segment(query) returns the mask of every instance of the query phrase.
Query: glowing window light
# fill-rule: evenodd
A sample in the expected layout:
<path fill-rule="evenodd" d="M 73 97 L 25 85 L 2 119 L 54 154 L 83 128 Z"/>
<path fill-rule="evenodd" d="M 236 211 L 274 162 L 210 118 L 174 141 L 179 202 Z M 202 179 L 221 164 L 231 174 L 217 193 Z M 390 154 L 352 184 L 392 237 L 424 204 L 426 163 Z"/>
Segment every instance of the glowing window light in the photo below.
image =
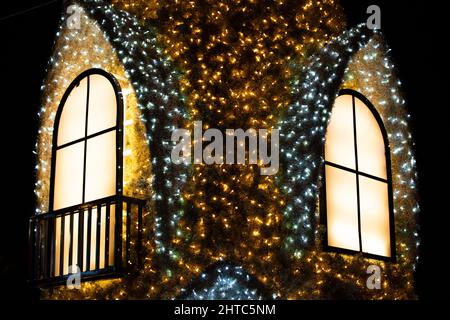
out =
<path fill-rule="evenodd" d="M 380 121 L 376 117 L 374 112 L 359 94 L 347 90 L 336 99 L 327 130 L 325 148 L 325 192 L 327 227 L 327 243 L 329 247 L 362 252 L 373 255 L 388 258 L 392 256 L 391 247 L 391 230 L 389 196 L 389 185 L 386 154 L 387 150 Z"/>
<path fill-rule="evenodd" d="M 115 89 L 110 79 L 95 71 L 87 73 L 78 80 L 60 106 L 60 116 L 56 118 L 55 125 L 56 143 L 55 147 L 52 208 L 56 210 L 62 209 L 115 195 L 117 188 L 117 156 L 118 114 L 118 103 Z M 78 230 L 79 216 L 77 212 L 74 216 L 73 230 L 70 231 L 69 216 L 57 217 L 55 223 L 55 261 L 59 261 L 63 253 L 62 269 L 58 262 L 54 265 L 55 276 L 69 274 L 69 237 L 65 237 L 63 242 L 61 238 L 62 227 L 65 234 L 73 233 L 72 265 L 76 265 L 78 261 Z M 90 239 L 91 248 L 95 247 L 98 236 L 100 240 L 100 257 L 105 257 L 106 217 L 106 207 L 102 206 L 99 216 L 96 211 L 92 209 L 91 218 L 94 227 L 99 219 L 101 233 L 97 234 L 97 228 L 91 228 Z M 114 245 L 115 206 L 111 204 L 110 208 L 109 235 L 109 261 L 99 260 L 99 268 L 110 266 L 114 263 Z M 87 230 L 87 219 L 88 211 L 84 210 L 83 248 L 79 248 L 84 251 L 82 271 L 95 270 L 96 253 L 94 249 L 90 251 L 90 264 L 86 266 Z M 64 227 L 61 220 L 64 219 Z"/>
<path fill-rule="evenodd" d="M 115 92 L 111 82 L 101 74 L 91 74 L 80 80 L 78 85 L 70 92 L 62 108 L 60 119 L 57 124 L 57 144 L 54 185 L 53 209 L 56 210 L 113 195 L 116 189 L 116 157 L 117 105 Z"/>

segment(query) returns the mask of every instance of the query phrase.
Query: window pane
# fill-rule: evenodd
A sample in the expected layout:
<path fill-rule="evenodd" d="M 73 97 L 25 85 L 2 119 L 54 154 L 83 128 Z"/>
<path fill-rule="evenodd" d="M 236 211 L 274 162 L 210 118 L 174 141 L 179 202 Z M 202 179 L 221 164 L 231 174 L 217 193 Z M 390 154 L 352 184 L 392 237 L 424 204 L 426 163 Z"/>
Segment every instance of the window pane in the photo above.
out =
<path fill-rule="evenodd" d="M 352 96 L 348 95 L 341 95 L 336 100 L 332 112 L 330 121 L 327 128 L 325 150 L 325 159 L 329 161 L 355 170 L 354 132 L 353 125 L 353 117 Z"/>
<path fill-rule="evenodd" d="M 357 137 L 358 159 L 358 167 L 359 171 L 375 176 L 386 179 L 386 169 L 385 146 L 381 130 L 376 119 L 369 108 L 360 100 L 355 97 L 355 109 L 356 119 Z"/>
<path fill-rule="evenodd" d="M 85 197 L 86 202 L 109 196 L 114 195 L 116 190 L 116 131 L 112 131 L 87 140 L 86 176 Z"/>
<path fill-rule="evenodd" d="M 358 215 L 357 208 L 357 198 L 356 175 L 346 171 L 326 165 L 326 195 L 327 225 L 328 245 L 334 247 L 359 251 Z"/>
<path fill-rule="evenodd" d="M 83 177 L 84 149 L 84 141 L 70 146 L 57 150 L 56 157 L 55 180 L 54 189 L 54 198 L 53 205 L 55 210 L 82 203 Z"/>
<path fill-rule="evenodd" d="M 361 233 L 362 235 L 362 251 L 368 253 L 387 257 L 391 257 L 390 237 L 389 216 L 388 187 L 387 183 L 382 182 L 361 176 L 359 176 L 360 196 Z"/>
<path fill-rule="evenodd" d="M 86 108 L 87 90 L 87 78 L 80 80 L 80 84 L 71 91 L 63 107 L 63 110 L 60 118 L 57 141 L 57 145 L 59 146 L 64 144 L 84 137 L 85 135 Z"/>
<path fill-rule="evenodd" d="M 114 88 L 108 79 L 101 75 L 95 74 L 89 77 L 90 84 L 89 97 L 88 122 L 88 135 L 116 126 L 117 109 L 116 98 Z"/>

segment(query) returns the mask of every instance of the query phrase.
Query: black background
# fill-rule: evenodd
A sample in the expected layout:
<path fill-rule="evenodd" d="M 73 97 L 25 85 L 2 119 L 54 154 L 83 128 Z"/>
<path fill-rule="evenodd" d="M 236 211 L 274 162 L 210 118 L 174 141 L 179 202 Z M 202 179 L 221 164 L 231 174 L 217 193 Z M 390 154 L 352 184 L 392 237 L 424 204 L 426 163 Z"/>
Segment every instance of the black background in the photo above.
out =
<path fill-rule="evenodd" d="M 379 4 L 382 14 L 382 29 L 392 50 L 394 61 L 399 70 L 412 122 L 419 173 L 419 187 L 421 210 L 421 254 L 416 276 L 418 293 L 421 299 L 443 299 L 449 277 L 447 264 L 448 246 L 446 216 L 450 213 L 446 205 L 448 187 L 446 183 L 448 174 L 446 167 L 449 150 L 448 133 L 448 93 L 450 89 L 447 77 L 449 56 L 444 56 L 449 36 L 443 37 L 445 21 L 441 20 L 439 13 L 444 12 L 443 1 L 384 1 L 346 0 L 341 2 L 347 15 L 348 27 L 367 20 L 366 7 L 371 4 Z M 37 111 L 40 105 L 40 88 L 45 77 L 47 62 L 50 56 L 62 8 L 62 1 L 28 0 L 29 1 L 1 3 L 0 26 L 1 99 L 0 106 L 1 142 L 0 151 L 2 162 L 1 173 L 0 244 L 0 293 L 7 298 L 34 300 L 38 296 L 36 290 L 30 290 L 26 283 L 27 223 L 28 217 L 34 213 L 35 158 L 33 153 L 38 127 Z M 36 6 L 41 6 L 17 15 L 10 15 Z"/>

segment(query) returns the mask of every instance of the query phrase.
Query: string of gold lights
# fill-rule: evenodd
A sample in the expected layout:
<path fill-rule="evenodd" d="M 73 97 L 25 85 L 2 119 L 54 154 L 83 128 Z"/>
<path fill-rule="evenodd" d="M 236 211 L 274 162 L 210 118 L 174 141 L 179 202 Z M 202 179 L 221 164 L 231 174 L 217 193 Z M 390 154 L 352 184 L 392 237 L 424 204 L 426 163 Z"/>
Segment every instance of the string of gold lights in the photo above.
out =
<path fill-rule="evenodd" d="M 414 194 L 415 184 L 414 159 L 400 87 L 381 35 L 371 36 L 360 28 L 346 32 L 342 9 L 336 0 L 275 1 L 251 0 L 199 1 L 113 0 L 111 5 L 92 0 L 83 2 L 84 7 L 103 12 L 106 18 L 95 21 L 87 8 L 82 17 L 86 22 L 77 35 L 62 27 L 44 94 L 44 106 L 41 112 L 42 125 L 37 151 L 39 155 L 37 192 L 39 213 L 47 211 L 52 118 L 59 100 L 68 84 L 84 68 L 97 66 L 122 77 L 121 87 L 133 89 L 129 101 L 132 132 L 125 145 L 134 146 L 124 164 L 132 169 L 125 174 L 125 186 L 134 196 L 148 198 L 145 245 L 146 254 L 144 268 L 123 279 L 82 282 L 82 290 L 69 290 L 62 287 L 46 291 L 43 298 L 56 299 L 172 299 L 186 294 L 186 286 L 199 277 L 207 289 L 186 296 L 190 298 L 221 298 L 207 288 L 226 288 L 228 296 L 252 299 L 262 295 L 233 284 L 233 275 L 244 280 L 247 273 L 271 293 L 268 298 L 297 299 L 349 298 L 394 299 L 414 298 L 413 272 L 417 257 L 418 236 L 414 227 L 418 209 Z M 355 88 L 370 99 L 380 112 L 390 134 L 394 177 L 394 194 L 398 263 L 390 264 L 361 257 L 323 252 L 324 229 L 320 227 L 317 204 L 321 153 L 309 149 L 312 142 L 324 140 L 323 135 L 337 87 Z M 161 168 L 164 174 L 172 170 L 163 160 L 155 165 L 147 163 L 156 156 L 151 139 L 152 127 L 158 120 L 151 111 L 165 105 L 164 114 L 188 114 L 174 116 L 166 126 L 172 130 L 181 117 L 185 128 L 192 129 L 194 121 L 202 121 L 203 129 L 252 128 L 268 129 L 281 127 L 286 147 L 281 151 L 284 164 L 277 176 L 260 176 L 260 165 L 213 165 L 195 164 L 178 174 L 180 181 L 167 174 L 162 192 L 153 189 L 155 176 L 151 171 Z M 125 48 L 159 55 L 150 69 L 172 68 L 178 72 L 163 80 L 149 72 L 144 74 L 142 82 L 132 80 L 134 72 L 144 69 L 143 63 L 121 52 Z M 384 290 L 376 292 L 366 289 L 365 271 L 370 264 L 379 264 L 389 275 L 382 284 Z M 127 35 L 120 27 L 125 11 L 127 19 L 137 19 L 142 38 Z M 326 100 L 321 96 L 324 111 L 319 117 L 308 95 L 316 95 L 318 86 L 329 93 Z M 215 277 L 205 273 L 209 266 L 219 263 L 222 277 Z M 116 26 L 113 38 L 102 33 L 109 18 Z M 162 94 L 156 108 L 146 97 L 155 92 Z M 109 42 L 113 39 L 124 46 L 118 52 Z M 165 203 L 166 212 L 158 212 L 158 202 Z M 147 88 L 145 83 L 149 78 L 156 88 Z M 304 147 L 301 154 L 295 147 L 301 142 Z M 84 48 L 80 51 L 68 52 L 66 48 Z M 333 89 L 323 89 L 327 83 L 333 83 Z M 310 128 L 298 124 L 319 123 Z M 342 70 L 343 83 L 336 70 Z M 180 83 L 180 96 L 175 83 Z M 138 42 L 146 37 L 152 40 Z"/>

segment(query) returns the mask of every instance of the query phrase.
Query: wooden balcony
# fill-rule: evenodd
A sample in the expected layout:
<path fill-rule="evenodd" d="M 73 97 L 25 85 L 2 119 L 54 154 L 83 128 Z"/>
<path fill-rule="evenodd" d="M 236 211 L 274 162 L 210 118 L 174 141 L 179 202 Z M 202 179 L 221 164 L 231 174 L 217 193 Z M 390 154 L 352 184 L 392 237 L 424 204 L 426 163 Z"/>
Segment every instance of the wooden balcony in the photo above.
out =
<path fill-rule="evenodd" d="M 45 286 L 64 284 L 69 276 L 79 268 L 81 281 L 110 277 L 120 277 L 133 268 L 142 266 L 142 224 L 143 210 L 145 201 L 123 196 L 113 196 L 39 215 L 31 217 L 29 223 L 30 257 L 30 272 L 32 285 Z"/>

